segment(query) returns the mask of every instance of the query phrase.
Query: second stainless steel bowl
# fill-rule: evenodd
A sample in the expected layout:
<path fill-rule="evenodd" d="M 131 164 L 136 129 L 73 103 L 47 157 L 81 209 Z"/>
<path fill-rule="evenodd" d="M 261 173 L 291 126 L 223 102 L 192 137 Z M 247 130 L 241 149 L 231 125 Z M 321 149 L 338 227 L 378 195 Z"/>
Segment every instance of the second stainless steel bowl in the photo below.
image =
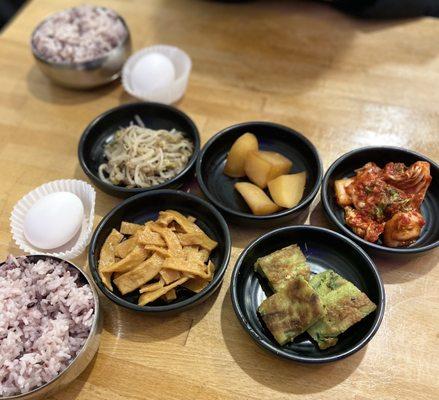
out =
<path fill-rule="evenodd" d="M 131 38 L 129 30 L 123 18 L 119 16 L 119 18 L 125 27 L 127 32 L 126 38 L 116 47 L 105 55 L 90 61 L 79 63 L 56 63 L 48 61 L 41 57 L 35 50 L 32 45 L 32 38 L 31 41 L 31 47 L 33 55 L 40 70 L 50 79 L 54 82 L 62 86 L 77 89 L 89 89 L 103 85 L 113 81 L 119 77 L 123 66 L 125 62 L 131 54 Z M 31 38 L 41 25 L 40 23 L 33 32 Z"/>

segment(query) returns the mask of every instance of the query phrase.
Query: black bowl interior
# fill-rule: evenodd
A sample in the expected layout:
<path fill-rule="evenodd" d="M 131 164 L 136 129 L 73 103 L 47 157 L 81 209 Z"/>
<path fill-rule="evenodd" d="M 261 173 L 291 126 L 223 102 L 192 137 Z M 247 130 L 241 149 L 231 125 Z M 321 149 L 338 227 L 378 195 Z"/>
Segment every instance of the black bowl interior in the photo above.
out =
<path fill-rule="evenodd" d="M 384 290 L 378 274 L 372 262 L 368 257 L 359 247 L 349 240 L 334 232 L 321 228 L 305 226 L 296 226 L 279 229 L 265 235 L 258 239 L 245 250 L 236 264 L 232 279 L 232 298 L 237 315 L 244 327 L 248 331 L 258 344 L 280 356 L 297 361 L 316 363 L 332 361 L 346 357 L 361 348 L 375 333 L 381 321 L 384 309 Z M 320 273 L 328 269 L 333 270 L 354 284 L 368 296 L 378 306 L 377 310 L 339 336 L 338 344 L 325 350 L 320 350 L 306 332 L 299 336 L 292 342 L 282 346 L 277 343 L 267 328 L 257 312 L 258 307 L 264 299 L 272 293 L 265 279 L 255 272 L 253 265 L 257 259 L 281 248 L 295 243 L 298 244 L 305 255 L 311 268 L 312 274 Z"/>
<path fill-rule="evenodd" d="M 104 154 L 104 145 L 112 141 L 116 131 L 123 127 L 126 127 L 135 121 L 135 116 L 139 117 L 147 128 L 156 130 L 161 129 L 171 130 L 175 129 L 181 132 L 194 143 L 194 152 L 185 169 L 173 179 L 160 185 L 154 186 L 154 189 L 166 187 L 184 174 L 193 167 L 198 156 L 200 145 L 199 133 L 196 127 L 190 118 L 185 114 L 174 107 L 156 103 L 148 103 L 143 102 L 123 105 L 110 110 L 97 117 L 85 130 L 79 144 L 78 153 L 81 165 L 87 175 L 102 187 L 106 187 L 111 190 L 116 191 L 132 193 L 144 192 L 146 189 L 138 188 L 128 189 L 122 186 L 112 185 L 102 181 L 99 177 L 98 169 L 101 164 L 106 161 Z"/>
<path fill-rule="evenodd" d="M 184 192 L 169 190 L 161 190 L 152 192 L 148 192 L 132 197 L 119 205 L 105 217 L 97 228 L 93 236 L 89 252 L 89 264 L 94 279 L 103 293 L 112 300 L 128 308 L 144 311 L 165 311 L 185 306 L 196 301 L 210 291 L 218 286 L 222 279 L 229 260 L 231 243 L 228 228 L 223 218 L 213 207 L 203 200 Z M 142 224 L 150 220 L 155 220 L 158 216 L 159 211 L 169 209 L 176 210 L 187 216 L 190 215 L 196 218 L 196 223 L 208 236 L 217 241 L 218 245 L 211 254 L 210 258 L 216 266 L 215 275 L 211 283 L 199 293 L 195 294 L 189 290 L 181 287 L 177 287 L 177 299 L 169 303 L 158 300 L 143 307 L 137 305 L 139 295 L 137 291 L 122 296 L 115 286 L 113 292 L 109 291 L 102 283 L 97 270 L 100 251 L 107 237 L 113 228 L 119 230 L 121 222 L 125 221 Z"/>
<path fill-rule="evenodd" d="M 249 122 L 230 127 L 214 136 L 204 147 L 197 166 L 197 177 L 204 192 L 214 204 L 230 212 L 242 215 L 255 217 L 241 196 L 234 188 L 235 183 L 241 181 L 248 181 L 248 178 L 231 178 L 223 173 L 227 155 L 234 142 L 242 135 L 247 132 L 255 134 L 258 140 L 260 149 L 278 152 L 290 159 L 294 163 L 290 173 L 307 172 L 306 186 L 303 197 L 299 205 L 292 209 L 281 211 L 270 216 L 282 215 L 297 208 L 316 193 L 320 184 L 322 169 L 320 160 L 315 148 L 305 137 L 289 128 L 269 122 Z"/>
<path fill-rule="evenodd" d="M 377 250 L 382 250 L 392 252 L 415 252 L 424 248 L 434 246 L 439 244 L 439 167 L 434 162 L 419 154 L 404 149 L 387 147 L 377 147 L 375 148 L 365 148 L 356 150 L 342 157 L 333 164 L 328 171 L 324 179 L 322 190 L 322 199 L 325 210 L 331 221 L 352 238 L 364 245 Z M 335 195 L 334 186 L 335 180 L 350 177 L 355 175 L 355 170 L 361 167 L 368 162 L 375 162 L 379 167 L 383 167 L 389 162 L 400 162 L 410 165 L 417 161 L 428 161 L 431 165 L 431 169 L 432 181 L 428 190 L 425 198 L 421 206 L 421 212 L 425 219 L 426 223 L 422 230 L 420 238 L 416 242 L 405 248 L 390 248 L 382 244 L 381 238 L 376 244 L 369 243 L 353 233 L 345 223 L 343 209 L 337 204 Z"/>

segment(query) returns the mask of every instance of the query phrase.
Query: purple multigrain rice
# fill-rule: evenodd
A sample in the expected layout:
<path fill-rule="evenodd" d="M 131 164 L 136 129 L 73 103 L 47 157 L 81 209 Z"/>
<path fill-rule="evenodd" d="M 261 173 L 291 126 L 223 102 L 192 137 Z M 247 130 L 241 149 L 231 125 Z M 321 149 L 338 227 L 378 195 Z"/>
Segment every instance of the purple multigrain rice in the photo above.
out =
<path fill-rule="evenodd" d="M 40 260 L 35 263 L 29 262 L 26 257 L 16 258 L 9 256 L 4 265 L 0 266 L 0 397 L 25 393 L 52 380 L 68 366 L 83 346 L 89 334 L 94 315 L 94 301 L 93 294 L 88 284 L 80 285 L 78 272 L 65 263 L 46 260 Z"/>
<path fill-rule="evenodd" d="M 83 5 L 59 12 L 47 18 L 34 33 L 31 45 L 38 55 L 48 61 L 58 63 L 80 63 L 94 60 L 104 55 L 122 43 L 129 33 L 116 12 L 107 8 L 88 5 Z"/>

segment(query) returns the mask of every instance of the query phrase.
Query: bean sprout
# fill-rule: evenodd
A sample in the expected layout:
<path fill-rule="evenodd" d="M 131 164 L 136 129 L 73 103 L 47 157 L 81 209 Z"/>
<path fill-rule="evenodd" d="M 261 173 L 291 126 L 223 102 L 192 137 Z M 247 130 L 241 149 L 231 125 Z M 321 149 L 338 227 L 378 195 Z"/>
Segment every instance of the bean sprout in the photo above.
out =
<path fill-rule="evenodd" d="M 113 140 L 104 146 L 104 152 L 107 162 L 100 165 L 98 171 L 100 179 L 114 185 L 120 185 L 130 188 L 146 188 L 163 183 L 175 177 L 184 169 L 193 153 L 194 147 L 193 143 L 180 132 L 174 129 L 168 131 L 163 129 L 153 130 L 145 127 L 139 117 L 135 116 L 136 123 L 117 131 Z"/>

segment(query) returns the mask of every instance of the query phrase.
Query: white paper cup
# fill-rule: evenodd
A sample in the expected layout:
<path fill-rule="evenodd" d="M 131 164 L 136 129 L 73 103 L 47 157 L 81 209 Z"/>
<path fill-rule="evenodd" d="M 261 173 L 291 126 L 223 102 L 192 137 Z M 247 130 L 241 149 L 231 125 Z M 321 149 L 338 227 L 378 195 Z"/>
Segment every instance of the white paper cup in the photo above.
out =
<path fill-rule="evenodd" d="M 57 180 L 42 185 L 33 190 L 23 197 L 14 207 L 10 217 L 10 223 L 13 240 L 20 249 L 29 254 L 42 254 L 54 256 L 68 260 L 78 257 L 84 251 L 90 240 L 93 226 L 96 193 L 92 186 L 85 182 L 78 180 Z M 24 231 L 24 221 L 28 211 L 39 199 L 47 195 L 56 192 L 70 192 L 78 196 L 82 202 L 84 207 L 84 217 L 81 229 L 77 235 L 64 245 L 49 251 L 40 249 L 35 247 L 25 238 Z"/>
<path fill-rule="evenodd" d="M 132 96 L 145 101 L 159 102 L 165 104 L 172 104 L 179 100 L 185 94 L 192 65 L 191 60 L 187 53 L 177 47 L 166 45 L 155 45 L 141 50 L 132 55 L 126 62 L 122 71 L 122 84 L 125 90 Z M 131 75 L 133 68 L 139 60 L 151 53 L 158 53 L 163 55 L 171 61 L 174 67 L 175 73 L 175 79 L 171 84 L 165 87 L 161 87 L 147 92 L 143 91 L 132 82 Z"/>

